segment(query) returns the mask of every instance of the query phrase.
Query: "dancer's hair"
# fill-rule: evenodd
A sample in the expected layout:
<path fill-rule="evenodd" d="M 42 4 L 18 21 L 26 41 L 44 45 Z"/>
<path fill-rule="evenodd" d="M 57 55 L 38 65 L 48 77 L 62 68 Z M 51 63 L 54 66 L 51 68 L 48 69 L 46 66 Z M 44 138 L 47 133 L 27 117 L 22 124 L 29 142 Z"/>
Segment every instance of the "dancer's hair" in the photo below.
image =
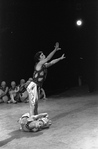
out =
<path fill-rule="evenodd" d="M 40 56 L 40 55 L 44 52 L 40 51 L 35 54 L 34 59 L 35 63 L 39 62 Z"/>

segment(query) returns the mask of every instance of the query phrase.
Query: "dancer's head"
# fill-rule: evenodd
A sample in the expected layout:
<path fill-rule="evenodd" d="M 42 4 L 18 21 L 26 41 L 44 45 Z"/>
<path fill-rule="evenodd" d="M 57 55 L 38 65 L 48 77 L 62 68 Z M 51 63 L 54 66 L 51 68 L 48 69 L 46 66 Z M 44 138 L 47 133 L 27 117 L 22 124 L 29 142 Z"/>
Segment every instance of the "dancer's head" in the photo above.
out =
<path fill-rule="evenodd" d="M 15 81 L 12 81 L 11 84 L 11 86 L 13 89 L 16 85 Z"/>
<path fill-rule="evenodd" d="M 42 53 L 44 52 L 40 51 L 36 53 L 34 57 L 34 59 L 36 63 L 46 58 L 46 56 Z"/>
<path fill-rule="evenodd" d="M 33 78 L 29 78 L 28 81 L 33 81 Z"/>
<path fill-rule="evenodd" d="M 6 83 L 7 82 L 3 81 L 2 80 L 1 85 L 4 89 L 6 87 Z"/>
<path fill-rule="evenodd" d="M 43 122 L 38 120 L 34 120 L 36 121 L 31 121 L 33 122 L 29 123 L 29 128 L 36 132 L 37 131 L 42 127 L 43 127 Z"/>
<path fill-rule="evenodd" d="M 22 86 L 25 82 L 25 80 L 23 79 L 22 80 L 21 78 L 20 83 Z"/>

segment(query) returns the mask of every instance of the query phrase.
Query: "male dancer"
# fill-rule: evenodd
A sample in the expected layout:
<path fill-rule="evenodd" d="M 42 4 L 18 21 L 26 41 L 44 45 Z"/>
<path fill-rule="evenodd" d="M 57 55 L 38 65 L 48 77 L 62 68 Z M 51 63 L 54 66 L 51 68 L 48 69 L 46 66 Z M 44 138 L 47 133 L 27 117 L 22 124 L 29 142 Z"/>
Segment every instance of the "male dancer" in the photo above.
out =
<path fill-rule="evenodd" d="M 65 57 L 64 58 L 64 54 L 59 58 L 55 59 L 50 62 L 48 62 L 52 57 L 55 53 L 57 51 L 62 49 L 60 48 L 59 47 L 59 43 L 57 42 L 55 46 L 55 48 L 47 57 L 42 53 L 44 52 L 40 51 L 37 53 L 36 54 L 34 58 L 35 58 L 36 65 L 35 63 L 35 68 L 33 76 L 33 80 L 30 81 L 30 80 L 26 82 L 25 86 L 27 89 L 28 94 L 29 96 L 30 112 L 28 118 L 30 118 L 35 115 L 35 116 L 39 117 L 38 110 L 38 103 L 40 88 L 41 88 L 44 81 L 46 77 L 47 73 L 47 68 L 52 65 L 60 61 L 61 59 L 62 61 Z M 23 125 L 25 124 L 26 125 L 29 121 L 29 119 L 26 119 L 26 124 L 22 120 L 24 116 L 23 115 L 20 119 L 20 124 Z M 31 126 L 31 128 L 34 122 L 35 124 L 36 126 L 36 123 L 38 123 L 38 121 L 34 121 Z M 48 125 L 48 121 L 47 118 L 45 119 L 47 122 Z M 43 126 L 42 128 L 44 128 L 44 123 Z M 28 127 L 28 129 L 32 129 L 30 128 Z M 24 128 L 23 126 L 22 129 Z M 42 113 L 41 115 L 43 115 Z"/>
<path fill-rule="evenodd" d="M 48 62 L 53 56 L 57 50 L 58 51 L 62 49 L 60 48 L 59 47 L 59 43 L 57 42 L 55 46 L 55 48 L 47 57 L 42 53 L 44 52 L 40 51 L 37 53 L 36 54 L 34 58 L 35 60 L 36 65 L 35 63 L 35 68 L 33 76 L 33 83 L 30 83 L 33 85 L 28 86 L 27 89 L 29 93 L 33 91 L 34 94 L 34 90 L 32 90 L 32 87 L 36 86 L 37 91 L 36 89 L 35 93 L 36 91 L 36 96 L 35 94 L 36 98 L 34 102 L 32 102 L 34 103 L 30 102 L 31 115 L 33 115 L 34 113 L 34 115 L 38 114 L 38 100 L 40 93 L 40 88 L 42 88 L 43 83 L 46 78 L 47 74 L 47 68 L 60 61 L 61 59 L 62 61 L 65 57 L 64 58 L 64 54 L 59 58 L 55 59 L 50 62 Z M 30 95 L 30 99 L 31 97 L 33 95 Z"/>

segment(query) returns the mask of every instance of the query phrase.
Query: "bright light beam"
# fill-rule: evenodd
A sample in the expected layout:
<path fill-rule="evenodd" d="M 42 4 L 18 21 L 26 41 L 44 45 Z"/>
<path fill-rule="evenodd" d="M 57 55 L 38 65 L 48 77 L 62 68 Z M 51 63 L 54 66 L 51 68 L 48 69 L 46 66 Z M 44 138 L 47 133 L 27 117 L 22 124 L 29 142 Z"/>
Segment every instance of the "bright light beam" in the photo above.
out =
<path fill-rule="evenodd" d="M 81 26 L 82 24 L 82 20 L 77 20 L 76 23 L 77 26 Z"/>

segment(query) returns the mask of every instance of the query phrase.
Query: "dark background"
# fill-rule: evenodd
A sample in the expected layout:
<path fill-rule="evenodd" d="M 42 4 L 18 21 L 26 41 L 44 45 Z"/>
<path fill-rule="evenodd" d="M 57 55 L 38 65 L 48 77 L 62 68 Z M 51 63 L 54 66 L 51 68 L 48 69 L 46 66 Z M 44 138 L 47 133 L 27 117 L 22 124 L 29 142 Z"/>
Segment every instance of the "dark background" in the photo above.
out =
<path fill-rule="evenodd" d="M 88 84 L 90 90 L 92 90 L 98 86 L 98 67 L 97 63 L 98 63 L 97 59 L 98 55 L 98 45 L 97 41 L 98 35 L 98 28 L 97 30 L 98 22 L 98 8 L 98 4 L 97 0 L 65 0 L 67 1 L 61 0 L 56 0 L 52 1 L 46 0 L 35 0 L 31 1 L 25 0 L 0 0 L 0 81 L 6 80 L 9 87 L 11 81 L 15 80 L 18 85 L 20 80 L 20 79 L 24 78 L 26 81 L 30 76 L 31 78 L 33 73 L 34 67 L 34 62 L 33 58 L 36 52 L 42 50 L 47 56 L 54 48 L 54 44 L 58 41 L 62 50 L 57 52 L 52 59 L 59 57 L 65 52 L 66 58 L 48 69 L 48 75 L 43 87 L 44 87 L 47 93 L 52 92 L 58 92 L 58 90 L 65 90 L 70 88 L 74 86 L 78 86 L 78 77 L 81 76 L 83 84 Z M 79 28 L 75 23 L 77 19 L 83 19 L 83 25 Z"/>

